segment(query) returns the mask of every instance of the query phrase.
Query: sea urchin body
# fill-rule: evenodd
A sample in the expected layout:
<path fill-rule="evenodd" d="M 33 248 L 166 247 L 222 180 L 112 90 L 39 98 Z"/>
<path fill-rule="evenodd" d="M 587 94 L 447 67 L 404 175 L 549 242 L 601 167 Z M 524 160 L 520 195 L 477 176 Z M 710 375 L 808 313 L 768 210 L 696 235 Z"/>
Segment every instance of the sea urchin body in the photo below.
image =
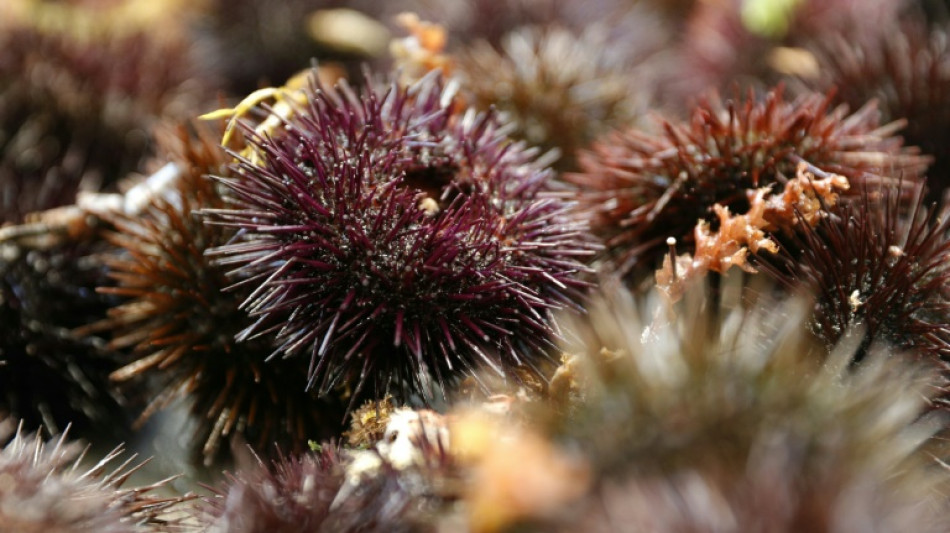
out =
<path fill-rule="evenodd" d="M 256 287 L 242 307 L 258 320 L 240 336 L 275 335 L 279 354 L 311 354 L 310 385 L 323 393 L 336 385 L 353 386 L 358 393 L 367 383 L 379 398 L 387 390 L 431 397 L 433 377 L 439 390 L 477 366 L 535 368 L 546 352 L 552 331 L 549 311 L 576 303 L 584 267 L 578 261 L 594 250 L 583 225 L 568 218 L 570 204 L 548 190 L 551 173 L 535 160 L 534 152 L 507 140 L 492 116 L 454 111 L 452 94 L 434 73 L 407 89 L 368 86 L 360 97 L 346 85 L 327 90 L 315 83 L 305 92 L 306 104 L 297 107 L 275 132 L 247 134 L 252 153 L 235 165 L 235 178 L 225 180 L 234 208 L 207 211 L 214 221 L 241 229 L 241 238 L 212 251 Z"/>
<path fill-rule="evenodd" d="M 948 261 L 950 244 L 945 237 L 950 226 L 945 213 L 925 208 L 922 189 L 919 184 L 911 210 L 901 202 L 901 192 L 895 187 L 864 190 L 861 197 L 852 202 L 825 208 L 826 214 L 814 228 L 804 225 L 801 233 L 777 258 L 778 265 L 763 264 L 763 270 L 787 287 L 802 288 L 814 294 L 814 310 L 810 325 L 814 333 L 829 345 L 836 343 L 849 328 L 864 327 L 864 336 L 860 358 L 872 343 L 885 343 L 942 366 L 940 361 L 950 359 L 950 303 L 947 299 Z"/>
<path fill-rule="evenodd" d="M 661 134 L 632 130 L 612 134 L 580 156 L 581 173 L 567 175 L 567 179 L 581 188 L 582 202 L 592 213 L 594 230 L 605 239 L 611 256 L 625 273 L 639 266 L 652 267 L 657 258 L 666 251 L 665 240 L 670 236 L 687 243 L 698 219 L 711 220 L 715 203 L 728 208 L 734 213 L 744 213 L 749 207 L 747 191 L 772 185 L 778 193 L 784 183 L 795 176 L 798 163 L 805 161 L 823 171 L 847 177 L 852 191 L 859 191 L 861 182 L 887 181 L 887 176 L 904 176 L 907 184 L 922 175 L 928 160 L 893 134 L 901 123 L 879 126 L 877 109 L 868 104 L 850 115 L 845 107 L 831 108 L 831 97 L 812 93 L 790 101 L 785 98 L 781 89 L 775 89 L 760 99 L 753 95 L 730 102 L 711 97 L 696 107 L 688 123 L 664 122 Z"/>

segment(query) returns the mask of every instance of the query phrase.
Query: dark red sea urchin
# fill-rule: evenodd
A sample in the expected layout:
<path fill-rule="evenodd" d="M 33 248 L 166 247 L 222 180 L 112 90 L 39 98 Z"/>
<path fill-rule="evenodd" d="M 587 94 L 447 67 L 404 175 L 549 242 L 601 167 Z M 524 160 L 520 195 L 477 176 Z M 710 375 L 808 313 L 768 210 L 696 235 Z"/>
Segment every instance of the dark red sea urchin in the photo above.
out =
<path fill-rule="evenodd" d="M 427 398 L 476 366 L 489 365 L 499 372 L 522 365 L 538 374 L 553 332 L 548 312 L 575 304 L 585 283 L 578 278 L 585 268 L 579 261 L 594 251 L 583 224 L 567 217 L 572 205 L 549 191 L 550 171 L 535 161 L 535 152 L 507 139 L 493 116 L 456 112 L 451 92 L 436 73 L 407 88 L 368 85 L 359 96 L 345 84 L 329 90 L 312 81 L 305 100 L 280 127 L 264 134 L 248 133 L 250 151 L 234 167 L 235 179 L 225 179 L 234 208 L 206 212 L 216 222 L 241 229 L 239 239 L 212 251 L 256 288 L 242 305 L 257 321 L 239 336 L 275 335 L 278 355 L 311 354 L 310 385 L 324 393 L 337 384 L 382 397 L 388 389 L 404 398 L 417 393 Z"/>
<path fill-rule="evenodd" d="M 837 342 L 850 328 L 864 327 L 864 338 L 856 358 L 862 357 L 872 343 L 885 343 L 934 364 L 950 360 L 950 295 L 948 291 L 950 243 L 946 238 L 950 225 L 946 215 L 924 207 L 922 186 L 918 185 L 911 210 L 900 200 L 901 192 L 894 187 L 866 188 L 857 200 L 825 209 L 827 213 L 814 228 L 803 226 L 803 231 L 775 258 L 771 258 L 762 269 L 787 287 L 807 290 L 815 296 L 814 309 L 810 324 L 812 331 L 830 346 Z"/>
<path fill-rule="evenodd" d="M 609 254 L 625 274 L 639 267 L 654 268 L 656 259 L 667 250 L 665 240 L 672 236 L 689 245 L 698 218 L 713 222 L 713 206 L 719 203 L 734 213 L 745 213 L 749 206 L 747 193 L 761 187 L 773 186 L 776 194 L 787 180 L 795 177 L 797 164 L 803 160 L 822 170 L 848 178 L 853 193 L 866 181 L 886 181 L 885 176 L 903 176 L 908 183 L 921 175 L 928 161 L 913 148 L 904 147 L 901 138 L 893 135 L 901 123 L 879 126 L 877 110 L 870 104 L 850 114 L 845 107 L 831 108 L 831 98 L 814 92 L 794 100 L 785 99 L 782 89 L 774 89 L 760 99 L 753 95 L 724 102 L 715 96 L 702 101 L 693 111 L 689 123 L 663 121 L 661 134 L 634 130 L 620 131 L 599 141 L 590 152 L 580 154 L 582 172 L 565 176 L 580 188 L 583 207 L 591 210 L 594 230 L 606 240 Z"/>

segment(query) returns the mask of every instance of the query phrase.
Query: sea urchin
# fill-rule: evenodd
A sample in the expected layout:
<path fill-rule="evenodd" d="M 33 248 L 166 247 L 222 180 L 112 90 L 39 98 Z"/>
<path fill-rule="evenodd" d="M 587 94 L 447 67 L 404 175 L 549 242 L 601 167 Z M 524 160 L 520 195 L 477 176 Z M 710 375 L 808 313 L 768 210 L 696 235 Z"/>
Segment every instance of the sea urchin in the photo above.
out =
<path fill-rule="evenodd" d="M 946 285 L 950 277 L 947 262 L 950 257 L 950 242 L 946 238 L 950 223 L 945 214 L 925 208 L 922 186 L 918 185 L 909 210 L 898 187 L 865 188 L 861 196 L 853 201 L 825 208 L 826 214 L 815 227 L 802 224 L 802 230 L 779 255 L 763 265 L 763 270 L 788 288 L 803 288 L 814 295 L 815 301 L 810 326 L 814 333 L 829 345 L 834 345 L 849 328 L 863 327 L 865 331 L 859 358 L 873 342 L 883 342 L 934 362 L 950 359 L 950 304 Z"/>
<path fill-rule="evenodd" d="M 747 192 L 765 186 L 779 187 L 795 176 L 798 163 L 805 161 L 823 171 L 847 177 L 852 191 L 858 191 L 862 182 L 887 180 L 884 176 L 904 176 L 907 183 L 920 176 L 928 161 L 912 148 L 905 148 L 900 138 L 893 135 L 900 122 L 879 126 L 877 110 L 870 104 L 849 115 L 845 107 L 831 108 L 831 97 L 812 93 L 790 101 L 784 97 L 782 89 L 774 89 L 761 99 L 750 93 L 747 97 L 724 102 L 716 97 L 708 98 L 693 110 L 690 122 L 663 122 L 661 134 L 632 130 L 618 132 L 601 140 L 591 151 L 580 154 L 581 173 L 567 175 L 567 179 L 581 188 L 583 206 L 592 211 L 593 229 L 605 239 L 611 256 L 625 273 L 638 266 L 653 267 L 656 258 L 666 250 L 664 242 L 670 236 L 687 243 L 698 218 L 712 221 L 713 206 L 719 204 L 740 215 L 749 208 Z"/>
<path fill-rule="evenodd" d="M 240 229 L 239 239 L 211 251 L 256 288 L 241 306 L 258 320 L 239 336 L 275 335 L 279 354 L 311 354 L 310 385 L 325 393 L 335 385 L 351 386 L 358 394 L 368 383 L 377 399 L 387 392 L 430 395 L 477 366 L 488 365 L 499 371 L 520 366 L 535 369 L 544 357 L 553 331 L 548 312 L 575 304 L 584 285 L 579 276 L 586 268 L 578 261 L 594 251 L 583 224 L 567 217 L 572 205 L 549 191 L 551 172 L 535 159 L 535 152 L 508 140 L 493 116 L 458 112 L 453 105 L 453 93 L 435 72 L 408 88 L 368 85 L 360 96 L 344 83 L 331 90 L 314 81 L 303 93 L 307 101 L 280 117 L 280 128 L 262 128 L 246 134 L 250 149 L 234 167 L 234 179 L 225 179 L 234 208 L 206 211 L 213 221 Z"/>
<path fill-rule="evenodd" d="M 66 434 L 45 443 L 38 434 L 26 434 L 21 423 L 11 437 L 13 425 L 12 419 L 0 419 L 0 442 L 6 442 L 0 450 L 0 519 L 0 530 L 21 533 L 47 532 L 66 533 L 95 532 L 112 533 L 158 532 L 170 530 L 180 521 L 171 515 L 178 503 L 192 497 L 159 497 L 152 494 L 167 484 L 170 479 L 142 487 L 122 487 L 144 463 L 130 467 L 136 456 L 112 466 L 123 453 L 121 445 L 89 468 L 81 468 L 86 454 L 81 443 L 67 440 Z"/>

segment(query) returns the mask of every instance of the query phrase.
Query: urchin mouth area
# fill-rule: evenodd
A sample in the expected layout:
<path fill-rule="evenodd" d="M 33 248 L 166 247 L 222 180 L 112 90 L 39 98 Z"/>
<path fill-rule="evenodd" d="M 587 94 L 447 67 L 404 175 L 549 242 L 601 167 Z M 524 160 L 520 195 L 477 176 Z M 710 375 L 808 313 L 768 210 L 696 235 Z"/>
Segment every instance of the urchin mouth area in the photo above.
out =
<path fill-rule="evenodd" d="M 458 182 L 457 177 L 461 168 L 451 160 L 428 165 L 417 165 L 406 169 L 402 184 L 404 188 L 420 192 L 419 207 L 429 215 L 433 215 L 443 210 L 453 203 L 460 194 L 466 194 L 472 192 Z"/>

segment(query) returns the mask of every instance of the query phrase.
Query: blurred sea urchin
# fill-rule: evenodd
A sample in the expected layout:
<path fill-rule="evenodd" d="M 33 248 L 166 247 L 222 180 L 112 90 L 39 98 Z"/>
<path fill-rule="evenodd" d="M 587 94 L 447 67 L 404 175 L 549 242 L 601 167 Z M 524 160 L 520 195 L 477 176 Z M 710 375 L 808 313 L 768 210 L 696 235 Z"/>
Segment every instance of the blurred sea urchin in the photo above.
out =
<path fill-rule="evenodd" d="M 121 6 L 86 6 L 30 0 L 10 0 L 0 7 L 0 222 L 20 222 L 25 213 L 73 203 L 78 190 L 98 190 L 137 170 L 149 151 L 149 130 L 161 116 L 185 117 L 197 107 L 205 81 L 189 59 L 189 50 L 182 31 L 174 27 L 168 18 L 146 16 L 128 17 L 131 11 Z"/>
<path fill-rule="evenodd" d="M 187 498 L 168 498 L 155 495 L 169 480 L 142 487 L 125 487 L 129 477 L 142 466 L 129 466 L 135 459 L 134 455 L 116 466 L 112 466 L 124 452 L 120 446 L 89 467 L 82 466 L 86 453 L 78 442 L 69 441 L 64 434 L 45 443 L 39 434 L 26 434 L 21 423 L 11 438 L 13 422 L 9 419 L 0 420 L 0 440 L 6 443 L 0 453 L 0 530 L 19 533 L 86 533 L 90 532 L 123 533 L 173 531 L 178 519 L 171 514 L 177 504 Z"/>
<path fill-rule="evenodd" d="M 546 406 L 536 406 L 528 426 L 562 453 L 583 457 L 589 467 L 588 489 L 557 506 L 511 516 L 504 523 L 489 523 L 489 515 L 472 515 L 476 524 L 491 525 L 481 531 L 864 531 L 868 529 L 942 531 L 950 524 L 950 509 L 944 496 L 950 476 L 935 457 L 946 457 L 946 445 L 934 434 L 946 425 L 936 417 L 919 417 L 934 393 L 930 374 L 899 355 L 877 352 L 856 369 L 848 364 L 861 337 L 843 339 L 831 353 L 802 334 L 808 309 L 799 302 L 750 301 L 758 292 L 730 281 L 716 306 L 699 290 L 689 291 L 675 318 L 658 323 L 652 305 L 617 288 L 592 303 L 590 315 L 566 326 L 568 361 L 563 367 L 560 400 Z M 512 497 L 495 499 L 487 508 L 492 516 L 503 516 L 529 497 L 510 487 Z M 496 485 L 512 482 L 499 472 L 473 490 L 480 495 L 503 494 Z M 519 442 L 493 441 L 489 456 L 514 454 Z M 561 470 L 548 468 L 548 486 L 565 482 Z"/>

